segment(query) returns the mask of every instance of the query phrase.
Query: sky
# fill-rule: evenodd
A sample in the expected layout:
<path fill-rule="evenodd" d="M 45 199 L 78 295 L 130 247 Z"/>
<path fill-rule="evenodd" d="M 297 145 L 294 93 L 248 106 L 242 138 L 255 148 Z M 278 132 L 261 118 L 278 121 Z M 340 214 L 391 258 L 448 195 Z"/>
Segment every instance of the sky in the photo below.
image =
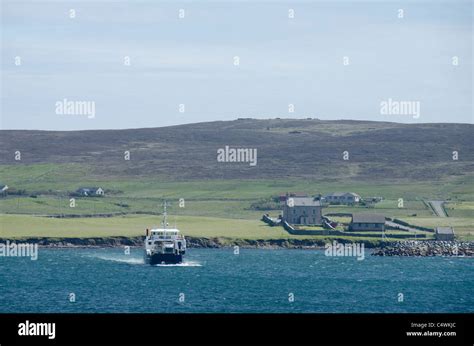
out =
<path fill-rule="evenodd" d="M 259 118 L 317 118 L 326 120 L 345 119 L 416 123 L 439 122 L 474 123 L 473 104 L 473 5 L 471 0 L 353 1 L 126 1 L 25 1 L 1 0 L 1 107 L 0 128 L 5 129 L 69 130 L 157 127 L 216 120 L 232 120 L 240 117 Z M 396 109 L 397 103 L 416 106 L 418 112 Z M 94 114 L 76 107 L 81 101 L 93 106 Z M 392 107 L 388 113 L 380 109 L 390 100 Z M 58 103 L 69 106 L 69 112 L 58 110 Z"/>

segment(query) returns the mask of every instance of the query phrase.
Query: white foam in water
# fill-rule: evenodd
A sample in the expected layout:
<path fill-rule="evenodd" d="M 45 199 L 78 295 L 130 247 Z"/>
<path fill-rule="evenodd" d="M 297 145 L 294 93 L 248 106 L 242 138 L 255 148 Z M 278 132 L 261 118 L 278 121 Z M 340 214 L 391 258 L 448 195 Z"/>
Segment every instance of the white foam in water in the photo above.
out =
<path fill-rule="evenodd" d="M 145 264 L 143 258 L 129 258 L 121 256 L 97 256 L 92 255 L 87 257 L 95 258 L 103 260 L 118 262 L 122 263 L 135 264 Z M 177 264 L 158 264 L 154 266 L 165 267 L 201 267 L 202 265 L 201 263 L 194 261 L 187 261 Z"/>
<path fill-rule="evenodd" d="M 144 264 L 144 262 L 143 258 L 129 258 L 121 256 L 120 257 L 114 256 L 90 256 L 88 257 L 97 258 L 103 260 L 118 262 L 132 264 Z"/>
<path fill-rule="evenodd" d="M 198 262 L 192 261 L 187 261 L 189 262 L 184 262 L 176 264 L 158 264 L 154 266 L 163 267 L 200 267 L 203 265 Z"/>

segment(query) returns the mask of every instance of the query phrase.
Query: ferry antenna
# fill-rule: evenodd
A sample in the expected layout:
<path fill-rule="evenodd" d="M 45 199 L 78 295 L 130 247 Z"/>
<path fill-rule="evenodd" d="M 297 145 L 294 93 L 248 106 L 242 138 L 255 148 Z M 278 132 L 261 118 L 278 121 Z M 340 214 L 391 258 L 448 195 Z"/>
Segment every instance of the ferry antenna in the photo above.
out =
<path fill-rule="evenodd" d="M 167 227 L 167 206 L 169 206 L 169 205 L 166 200 L 164 200 L 162 205 L 163 207 L 163 222 L 162 220 L 163 228 L 166 229 Z"/>

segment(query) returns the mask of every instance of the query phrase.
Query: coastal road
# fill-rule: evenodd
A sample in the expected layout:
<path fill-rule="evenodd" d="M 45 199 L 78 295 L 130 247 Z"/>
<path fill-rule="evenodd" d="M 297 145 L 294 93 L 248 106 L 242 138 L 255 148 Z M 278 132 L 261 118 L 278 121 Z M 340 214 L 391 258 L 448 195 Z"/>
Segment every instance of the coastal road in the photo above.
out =
<path fill-rule="evenodd" d="M 437 200 L 439 201 L 428 201 L 428 202 L 431 206 L 435 212 L 437 216 L 442 217 L 447 217 L 447 215 L 443 207 L 443 205 L 445 201 L 441 201 Z"/>
<path fill-rule="evenodd" d="M 417 233 L 424 232 L 419 229 L 399 224 L 392 221 L 386 221 L 386 226 L 388 226 L 397 229 L 403 230 L 409 232 L 419 232 Z"/>

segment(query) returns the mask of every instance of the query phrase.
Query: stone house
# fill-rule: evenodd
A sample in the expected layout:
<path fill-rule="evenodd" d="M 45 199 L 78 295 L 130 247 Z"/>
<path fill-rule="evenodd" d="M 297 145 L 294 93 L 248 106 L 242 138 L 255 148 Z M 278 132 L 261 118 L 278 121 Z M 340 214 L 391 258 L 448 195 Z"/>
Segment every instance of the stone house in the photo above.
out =
<path fill-rule="evenodd" d="M 322 209 L 321 202 L 317 199 L 310 197 L 288 197 L 283 208 L 283 220 L 287 221 L 289 224 L 302 225 L 322 225 Z"/>

